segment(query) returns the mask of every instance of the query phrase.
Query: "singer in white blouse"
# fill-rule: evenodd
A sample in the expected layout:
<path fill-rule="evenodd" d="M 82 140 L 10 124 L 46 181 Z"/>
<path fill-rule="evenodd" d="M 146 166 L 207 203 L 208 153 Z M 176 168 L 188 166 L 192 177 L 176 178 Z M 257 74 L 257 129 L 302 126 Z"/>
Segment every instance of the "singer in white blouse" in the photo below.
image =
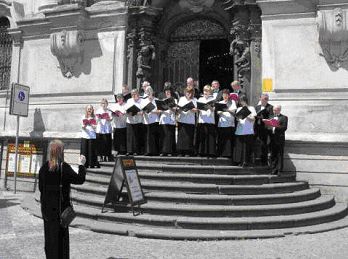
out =
<path fill-rule="evenodd" d="M 178 155 L 184 155 L 186 156 L 193 155 L 194 148 L 193 144 L 194 144 L 195 118 L 196 111 L 198 113 L 197 106 L 197 100 L 194 96 L 194 90 L 186 88 L 184 92 L 185 95 L 179 99 L 178 106 L 182 107 L 191 102 L 192 102 L 194 106 L 191 110 L 185 111 L 181 109 L 178 110 L 178 134 L 177 149 Z"/>
<path fill-rule="evenodd" d="M 198 119 L 197 132 L 198 154 L 201 156 L 216 156 L 216 137 L 215 118 L 214 109 L 212 103 L 207 110 L 199 110 L 199 115 Z M 214 96 L 212 94 L 212 89 L 210 85 L 206 85 L 203 89 L 203 97 L 198 98 L 198 102 L 206 104 L 215 100 Z"/>
<path fill-rule="evenodd" d="M 234 162 L 242 166 L 248 166 L 251 162 L 251 158 L 252 150 L 254 139 L 254 124 L 256 115 L 257 115 L 254 107 L 248 105 L 248 100 L 246 96 L 242 95 L 239 99 L 239 103 L 241 107 L 238 108 L 236 112 L 237 114 L 243 107 L 247 107 L 250 112 L 251 112 L 246 118 L 242 119 L 237 119 L 237 125 L 235 134 L 236 138 L 236 144 L 234 152 Z"/>

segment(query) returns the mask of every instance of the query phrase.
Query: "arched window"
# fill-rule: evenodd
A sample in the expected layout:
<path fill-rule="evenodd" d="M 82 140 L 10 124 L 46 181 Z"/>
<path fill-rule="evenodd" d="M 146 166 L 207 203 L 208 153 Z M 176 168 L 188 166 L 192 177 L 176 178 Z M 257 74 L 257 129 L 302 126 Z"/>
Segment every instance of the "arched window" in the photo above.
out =
<path fill-rule="evenodd" d="M 10 26 L 9 20 L 5 17 L 0 17 L 0 90 L 8 89 L 10 84 L 11 63 L 12 53 L 12 40 L 10 36 L 7 31 Z"/>

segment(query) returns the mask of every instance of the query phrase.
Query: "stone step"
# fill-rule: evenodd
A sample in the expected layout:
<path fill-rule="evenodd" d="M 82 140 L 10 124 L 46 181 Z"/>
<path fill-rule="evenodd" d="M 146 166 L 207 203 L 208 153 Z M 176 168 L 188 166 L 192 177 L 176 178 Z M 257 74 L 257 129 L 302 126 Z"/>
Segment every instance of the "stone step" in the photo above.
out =
<path fill-rule="evenodd" d="M 148 201 L 160 202 L 165 203 L 197 204 L 214 205 L 262 205 L 271 204 L 292 203 L 306 201 L 315 199 L 320 196 L 320 190 L 315 188 L 311 189 L 308 189 L 291 193 L 271 194 L 251 195 L 230 195 L 208 194 L 192 194 L 169 192 L 145 192 L 145 196 Z M 93 201 L 89 201 L 88 197 L 98 197 L 93 194 L 89 195 L 83 192 L 83 196 L 81 202 L 82 203 L 93 205 Z M 103 201 L 105 197 L 101 197 Z M 127 194 L 125 191 L 124 193 L 126 196 Z M 96 206 L 100 206 L 99 204 Z"/>
<path fill-rule="evenodd" d="M 217 158 L 204 157 L 194 156 L 190 157 L 168 156 L 163 157 L 159 156 L 134 156 L 137 165 L 144 164 L 174 164 L 178 165 L 182 164 L 187 165 L 232 165 L 232 160 L 228 158 L 217 157 Z M 102 162 L 103 166 L 105 164 L 113 166 L 114 162 Z"/>
<path fill-rule="evenodd" d="M 156 167 L 150 167 L 152 168 L 140 169 L 138 167 L 138 173 L 163 173 L 180 174 L 184 173 L 186 174 L 190 174 L 194 175 L 195 174 L 216 175 L 217 177 L 220 175 L 270 175 L 270 173 L 269 169 L 261 170 L 263 171 L 258 171 L 258 168 L 242 168 L 242 169 L 235 167 L 229 167 L 229 169 L 224 171 L 225 170 L 220 170 L 213 172 L 209 173 L 205 171 L 200 172 L 196 170 L 192 172 L 188 169 L 187 171 L 174 171 L 164 172 L 160 170 L 157 170 Z M 103 166 L 102 168 L 91 168 L 87 169 L 87 175 L 102 177 L 108 178 L 112 175 L 113 167 L 107 167 Z"/>
<path fill-rule="evenodd" d="M 162 182 L 146 180 L 142 180 L 141 184 L 144 191 L 162 191 L 166 192 L 171 191 L 189 193 L 216 194 L 250 195 L 269 194 L 284 193 L 288 193 L 308 189 L 308 183 L 300 181 L 298 182 L 274 183 L 258 185 L 226 185 L 204 184 L 191 183 L 173 182 Z M 72 189 L 77 191 L 96 194 L 105 196 L 107 189 L 107 185 L 98 185 L 86 183 L 83 185 L 72 185 Z"/>
<path fill-rule="evenodd" d="M 347 204 L 337 203 L 336 205 L 330 208 L 318 211 L 307 213 L 292 215 L 266 216 L 256 217 L 240 217 L 236 218 L 232 217 L 199 217 L 177 216 L 166 216 L 160 215 L 142 214 L 135 216 L 131 213 L 119 213 L 111 212 L 101 213 L 101 210 L 95 209 L 89 207 L 75 206 L 77 214 L 81 217 L 112 222 L 138 224 L 152 226 L 159 226 L 171 228 L 198 229 L 227 230 L 240 230 L 263 229 L 285 228 L 306 226 L 324 223 L 340 219 L 347 215 Z"/>
<path fill-rule="evenodd" d="M 294 203 L 263 205 L 220 205 L 186 204 L 165 203 L 149 201 L 149 202 L 141 206 L 143 213 L 158 215 L 162 215 L 200 217 L 254 217 L 263 216 L 286 215 L 306 213 L 327 209 L 335 205 L 334 197 L 330 196 L 322 196 L 317 199 Z M 73 200 L 80 205 L 88 205 L 101 209 L 103 206 L 104 198 L 100 197 L 89 196 L 83 195 L 74 195 Z M 117 205 L 117 211 L 124 212 L 130 211 L 131 209 L 129 205 Z"/>
<path fill-rule="evenodd" d="M 179 229 L 181 228 L 167 230 L 169 228 L 161 227 L 144 226 L 129 224 L 125 224 L 113 222 L 107 222 L 78 217 L 72 224 L 73 227 L 79 227 L 100 233 L 120 235 L 142 238 L 160 239 L 177 240 L 181 240 L 185 241 L 189 240 L 194 241 L 198 240 L 205 241 L 228 240 L 241 240 L 250 239 L 273 238 L 285 237 L 290 235 L 311 234 L 320 233 L 344 228 L 348 226 L 348 217 L 346 217 L 336 221 L 314 225 L 306 226 L 275 229 L 247 230 L 215 230 Z"/>
<path fill-rule="evenodd" d="M 306 226 L 285 228 L 253 230 L 254 229 L 242 230 L 230 230 L 188 229 L 177 228 L 157 227 L 146 225 L 128 224 L 106 221 L 97 220 L 97 216 L 90 215 L 89 218 L 78 217 L 72 222 L 71 227 L 76 227 L 90 230 L 95 232 L 120 235 L 131 236 L 141 238 L 166 239 L 173 240 L 211 240 L 246 239 L 265 238 L 284 237 L 288 235 L 311 234 L 323 232 L 343 228 L 348 226 L 348 217 L 329 222 Z M 33 195 L 28 195 L 22 202 L 21 206 L 32 214 L 41 218 L 40 204 L 34 200 Z M 100 212 L 96 210 L 96 215 Z"/>
<path fill-rule="evenodd" d="M 147 171 L 166 172 L 174 173 L 177 172 L 185 172 L 193 174 L 197 173 L 200 174 L 215 174 L 219 175 L 232 174 L 268 174 L 272 171 L 267 167 L 262 166 L 258 167 L 244 167 L 223 165 L 219 166 L 215 165 L 200 165 L 180 164 L 176 165 L 170 164 L 164 164 L 153 162 L 148 164 L 143 164 L 137 163 L 137 167 L 138 171 L 147 170 Z M 107 162 L 103 162 L 101 165 L 105 171 L 111 172 L 111 171 L 115 163 Z M 93 171 L 97 169 L 88 169 Z"/>
<path fill-rule="evenodd" d="M 282 176 L 270 175 L 215 175 L 197 174 L 175 173 L 167 173 L 145 172 L 139 172 L 139 176 L 142 182 L 146 180 L 151 180 L 161 182 L 175 181 L 179 181 L 185 183 L 203 183 L 225 185 L 232 185 L 237 184 L 244 185 L 253 184 L 257 185 L 269 183 L 290 182 L 294 182 L 296 179 L 295 175 L 286 175 Z M 105 185 L 109 185 L 111 175 L 109 178 L 91 175 L 87 174 L 86 179 L 87 182 L 96 184 Z"/>

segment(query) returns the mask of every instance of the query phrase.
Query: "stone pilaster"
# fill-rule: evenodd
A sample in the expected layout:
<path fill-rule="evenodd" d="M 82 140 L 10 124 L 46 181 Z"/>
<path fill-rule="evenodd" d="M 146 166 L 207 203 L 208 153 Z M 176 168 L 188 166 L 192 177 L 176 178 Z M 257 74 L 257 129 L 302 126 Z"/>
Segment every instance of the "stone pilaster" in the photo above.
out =
<path fill-rule="evenodd" d="M 128 31 L 126 39 L 127 43 L 127 74 L 127 83 L 129 87 L 134 88 L 135 88 L 135 84 L 136 80 L 135 78 L 136 64 L 136 46 L 137 36 L 137 32 L 135 28 L 132 28 Z"/>
<path fill-rule="evenodd" d="M 250 92 L 250 104 L 256 104 L 260 95 L 262 91 L 262 80 L 261 76 L 262 72 L 261 59 L 261 42 L 262 38 L 261 17 L 261 10 L 256 6 L 250 7 L 250 23 L 249 30 L 251 38 L 250 45 L 251 66 L 250 73 L 251 71 Z"/>

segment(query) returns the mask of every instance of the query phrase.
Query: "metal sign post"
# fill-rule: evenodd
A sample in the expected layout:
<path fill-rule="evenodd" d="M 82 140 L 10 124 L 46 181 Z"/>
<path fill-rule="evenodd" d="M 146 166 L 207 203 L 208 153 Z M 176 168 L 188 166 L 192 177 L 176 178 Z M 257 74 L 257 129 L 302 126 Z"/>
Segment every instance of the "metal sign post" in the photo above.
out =
<path fill-rule="evenodd" d="M 19 128 L 20 116 L 26 117 L 28 116 L 29 98 L 30 88 L 27 86 L 22 85 L 15 83 L 12 84 L 11 92 L 10 113 L 10 115 L 16 115 L 17 117 L 16 141 L 15 146 L 16 144 L 15 158 L 14 179 L 14 193 L 16 193 L 17 170 L 18 168 L 18 146 L 19 132 Z"/>

